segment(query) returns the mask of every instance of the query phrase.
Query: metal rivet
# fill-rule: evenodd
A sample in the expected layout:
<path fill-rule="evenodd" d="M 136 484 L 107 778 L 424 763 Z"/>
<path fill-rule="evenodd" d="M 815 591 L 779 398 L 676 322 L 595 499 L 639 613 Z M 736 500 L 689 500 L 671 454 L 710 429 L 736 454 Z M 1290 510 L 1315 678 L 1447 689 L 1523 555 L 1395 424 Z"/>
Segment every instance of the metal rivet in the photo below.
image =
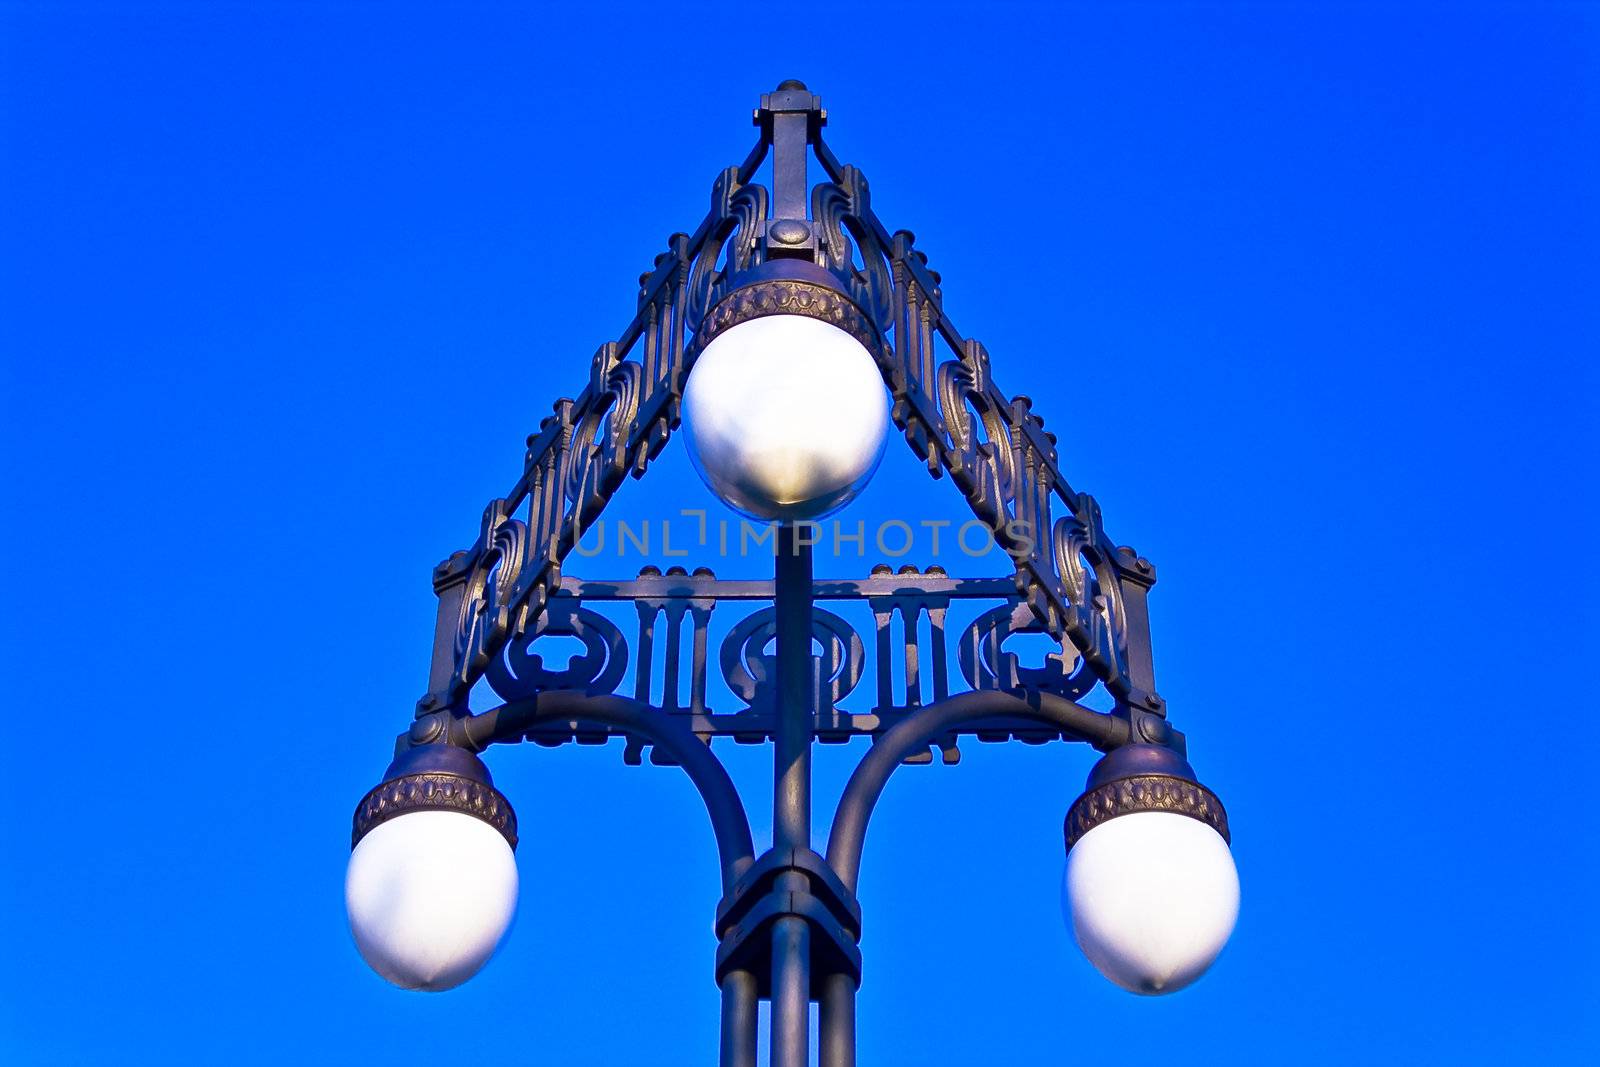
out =
<path fill-rule="evenodd" d="M 806 241 L 810 234 L 809 226 L 802 221 L 791 219 L 784 219 L 773 223 L 768 230 L 769 236 L 774 240 L 780 243 L 790 245 L 797 245 Z"/>

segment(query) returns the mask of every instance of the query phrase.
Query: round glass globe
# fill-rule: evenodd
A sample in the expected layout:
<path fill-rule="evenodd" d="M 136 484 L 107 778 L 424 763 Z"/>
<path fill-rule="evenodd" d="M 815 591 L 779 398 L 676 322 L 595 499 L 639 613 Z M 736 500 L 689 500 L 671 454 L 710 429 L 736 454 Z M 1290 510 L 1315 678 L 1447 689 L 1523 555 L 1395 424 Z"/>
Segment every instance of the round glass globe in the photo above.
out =
<path fill-rule="evenodd" d="M 1149 811 L 1115 817 L 1089 830 L 1068 852 L 1063 888 L 1063 907 L 1081 950 L 1103 975 L 1126 990 L 1147 995 L 1170 993 L 1189 985 L 1203 974 L 1218 955 L 1233 931 L 1239 908 L 1239 881 L 1228 845 L 1214 829 L 1199 820 L 1171 812 Z"/>
<path fill-rule="evenodd" d="M 815 520 L 844 506 L 865 486 L 881 459 L 889 426 L 887 393 L 872 355 L 846 331 L 815 318 L 784 314 L 747 320 L 717 335 L 697 357 L 685 387 L 683 413 L 691 461 L 706 484 L 724 503 L 756 519 L 785 521 Z"/>
<path fill-rule="evenodd" d="M 475 975 L 493 954 L 512 922 L 518 895 L 518 874 L 511 846 L 497 830 L 475 817 L 455 811 L 425 810 L 404 814 L 376 826 L 359 841 L 350 858 L 345 885 L 347 913 L 352 933 L 361 956 L 377 973 L 400 988 L 431 991 L 449 990 Z"/>

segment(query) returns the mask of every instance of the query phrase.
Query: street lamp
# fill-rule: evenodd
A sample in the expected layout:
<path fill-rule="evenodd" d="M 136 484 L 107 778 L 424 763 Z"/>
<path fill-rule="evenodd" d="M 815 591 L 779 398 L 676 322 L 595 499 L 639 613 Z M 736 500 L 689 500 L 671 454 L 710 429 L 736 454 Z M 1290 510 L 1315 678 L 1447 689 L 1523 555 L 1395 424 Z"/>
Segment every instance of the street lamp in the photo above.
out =
<path fill-rule="evenodd" d="M 758 1002 L 771 1002 L 771 1063 L 786 1067 L 808 1063 L 810 1004 L 818 1004 L 819 1061 L 829 1067 L 853 1065 L 862 914 L 855 895 L 869 816 L 894 770 L 906 762 L 957 761 L 960 740 L 1080 741 L 1105 753 L 1067 813 L 1063 909 L 1085 955 L 1112 981 L 1139 994 L 1169 993 L 1194 981 L 1218 955 L 1237 917 L 1238 887 L 1222 803 L 1197 780 L 1154 684 L 1146 598 L 1156 576 L 1147 559 L 1107 538 L 1095 499 L 1072 490 L 1058 467 L 1055 442 L 1027 398 L 999 392 L 983 345 L 960 334 L 943 308 L 941 281 L 908 231 L 888 232 L 870 207 L 866 180 L 835 158 L 821 137 L 827 115 L 804 85 L 790 80 L 760 99 L 756 148 L 714 181 L 711 211 L 692 234 L 675 233 L 640 282 L 637 313 L 616 341 L 601 344 L 579 397 L 559 400 L 528 443 L 523 472 L 510 491 L 486 507 L 476 543 L 434 570 L 439 605 L 429 685 L 383 779 L 356 807 L 345 897 L 358 950 L 382 976 L 405 988 L 442 991 L 467 980 L 486 963 L 510 925 L 517 893 L 515 814 L 477 755 L 494 743 L 625 740 L 624 760 L 680 766 L 704 798 L 718 847 L 724 895 L 715 913 L 724 1066 L 756 1063 Z M 773 523 L 774 580 L 745 582 L 675 567 L 602 582 L 565 573 L 563 563 L 624 481 L 644 475 L 681 421 L 697 472 L 726 505 Z M 875 567 L 865 578 L 816 580 L 811 569 L 817 519 L 845 506 L 872 477 L 892 423 L 934 477 L 948 477 L 1014 570 L 1002 577 L 955 578 L 939 567 Z M 756 856 L 743 804 L 711 742 L 774 743 L 773 847 Z M 811 847 L 811 746 L 872 737 L 838 804 L 823 855 Z M 1026 666 L 1004 645 L 1016 633 L 1046 634 L 1059 647 L 1038 666 Z M 706 695 L 713 661 L 737 707 L 712 707 Z M 582 644 L 563 668 L 545 662 L 548 637 Z M 503 702 L 474 711 L 468 695 L 482 681 Z M 741 613 L 712 656 L 710 621 Z M 633 608 L 634 638 L 598 606 Z M 1080 702 L 1094 690 L 1110 696 L 1109 712 Z M 753 180 L 770 153 L 771 189 Z M 826 180 L 808 183 L 812 157 Z"/>

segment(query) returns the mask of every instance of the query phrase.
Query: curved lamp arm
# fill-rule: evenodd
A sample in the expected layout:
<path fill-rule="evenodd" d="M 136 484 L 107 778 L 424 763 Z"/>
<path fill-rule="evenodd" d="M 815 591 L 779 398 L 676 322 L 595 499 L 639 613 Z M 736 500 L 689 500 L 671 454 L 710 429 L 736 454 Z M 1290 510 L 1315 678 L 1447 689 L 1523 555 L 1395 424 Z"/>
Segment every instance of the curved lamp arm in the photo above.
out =
<path fill-rule="evenodd" d="M 907 758 L 927 749 L 936 739 L 957 727 L 997 718 L 1025 718 L 1060 729 L 1104 751 L 1125 743 L 1130 737 L 1130 725 L 1126 718 L 1095 711 L 1052 693 L 1031 692 L 1024 696 L 992 690 L 964 692 L 925 707 L 909 715 L 879 737 L 852 774 L 841 797 L 828 839 L 827 862 L 852 893 L 856 892 L 865 835 L 872 812 L 894 770 Z"/>
<path fill-rule="evenodd" d="M 729 892 L 741 874 L 753 863 L 754 849 L 748 819 L 736 788 L 724 767 L 712 754 L 708 745 L 690 730 L 674 724 L 667 714 L 641 701 L 613 695 L 590 695 L 575 691 L 552 690 L 478 714 L 455 720 L 450 726 L 451 742 L 478 753 L 493 743 L 519 740 L 526 731 L 544 722 L 574 719 L 602 724 L 646 739 L 681 765 L 702 796 L 710 817 L 721 864 L 723 891 Z"/>

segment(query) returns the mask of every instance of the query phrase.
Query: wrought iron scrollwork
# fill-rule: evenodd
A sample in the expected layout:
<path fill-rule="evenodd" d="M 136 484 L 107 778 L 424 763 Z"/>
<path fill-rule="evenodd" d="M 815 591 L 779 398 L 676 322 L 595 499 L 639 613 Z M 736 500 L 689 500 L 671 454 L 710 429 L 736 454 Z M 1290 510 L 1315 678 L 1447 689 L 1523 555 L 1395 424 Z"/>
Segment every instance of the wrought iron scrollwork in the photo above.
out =
<path fill-rule="evenodd" d="M 1115 692 L 1127 676 L 1127 635 L 1122 597 L 1115 562 L 1117 554 L 1106 549 L 1103 532 L 1098 529 L 1098 508 L 1091 499 L 1080 500 L 1080 513 L 1092 520 L 1093 526 L 1079 518 L 1063 518 L 1057 522 L 1052 535 L 1053 561 L 1064 594 L 1062 600 L 1066 607 L 1062 626 L 1095 671 Z"/>
<path fill-rule="evenodd" d="M 854 302 L 873 316 L 879 333 L 886 333 L 893 324 L 893 278 L 887 252 L 872 228 L 867 181 L 855 167 L 845 165 L 834 182 L 815 185 L 811 197 L 813 223 L 824 265 L 844 279 Z"/>
<path fill-rule="evenodd" d="M 603 615 L 582 606 L 575 597 L 555 597 L 531 628 L 512 640 L 501 655 L 491 661 L 485 674 L 493 690 L 505 701 L 525 699 L 545 690 L 576 690 L 594 695 L 614 692 L 623 681 L 628 663 L 628 647 L 619 628 Z M 541 638 L 558 636 L 575 639 L 583 644 L 583 652 L 570 657 L 566 666 L 558 670 L 548 668 L 537 644 Z"/>
<path fill-rule="evenodd" d="M 496 499 L 485 511 L 479 541 L 471 556 L 471 568 L 466 577 L 454 642 L 455 670 L 451 679 L 452 693 L 463 695 L 498 652 L 515 627 L 518 605 L 513 593 L 522 574 L 527 544 L 527 529 L 524 523 L 508 516 L 505 501 Z"/>
<path fill-rule="evenodd" d="M 1014 561 L 1017 589 L 1040 626 L 1052 635 L 1072 641 L 1087 665 L 1120 699 L 1138 695 L 1127 671 L 1127 625 L 1120 591 L 1122 556 L 1103 532 L 1098 508 L 1090 496 L 1073 493 L 1057 467 L 1055 442 L 1025 396 L 1007 400 L 991 379 L 987 352 L 978 341 L 960 336 L 942 310 L 938 274 L 927 269 L 925 256 L 912 248 L 912 235 L 902 230 L 894 239 L 892 252 L 895 343 L 885 375 L 895 399 L 894 420 L 934 476 L 949 475 L 972 511 Z M 935 351 L 942 342 L 956 357 L 937 361 Z"/>
<path fill-rule="evenodd" d="M 754 711 L 769 712 L 776 706 L 776 659 L 767 649 L 776 636 L 775 610 L 768 608 L 750 614 L 731 630 L 721 648 L 720 661 L 727 684 L 734 694 Z M 843 619 L 822 609 L 814 609 L 812 623 L 812 636 L 823 648 L 822 656 L 811 656 L 813 675 L 813 707 L 819 712 L 830 712 L 858 685 L 863 669 L 864 649 L 859 635 Z"/>
<path fill-rule="evenodd" d="M 600 581 L 564 577 L 547 607 L 487 668 L 491 688 L 510 705 L 550 692 L 599 697 L 624 695 L 656 714 L 684 719 L 689 731 L 705 740 L 720 736 L 755 744 L 771 738 L 776 724 L 773 582 L 719 579 L 711 571 L 646 568 L 632 580 Z M 1016 635 L 1046 633 L 1006 578 L 953 578 L 940 569 L 878 567 L 866 579 L 816 581 L 813 598 L 838 608 L 813 610 L 812 707 L 817 739 L 836 742 L 879 733 L 931 703 L 938 704 L 967 689 L 1078 700 L 1094 689 L 1100 677 L 1070 639 L 1058 635 L 1040 658 L 1026 657 L 1005 646 Z M 1003 719 L 943 734 L 935 741 L 947 763 L 959 760 L 959 737 L 967 732 L 981 741 L 1049 741 L 1061 733 L 1028 721 Z M 598 743 L 613 735 L 606 726 L 579 717 L 550 720 L 526 738 L 548 746 L 571 741 Z M 624 755 L 630 763 L 642 760 L 647 741 L 628 734 Z M 576 640 L 582 647 L 553 662 L 552 637 Z M 712 623 L 731 610 L 737 614 L 722 637 L 712 648 Z M 609 601 L 632 623 L 598 609 Z M 972 621 L 948 630 L 953 611 Z M 927 762 L 932 754 L 920 752 L 911 762 Z M 980 608 L 972 618 L 961 605 Z"/>
<path fill-rule="evenodd" d="M 838 278 L 848 300 L 823 292 L 841 305 L 841 324 L 869 340 L 891 392 L 893 421 L 935 478 L 947 475 L 1013 562 L 1015 594 L 1043 631 L 1072 645 L 1082 658 L 1066 690 L 1081 690 L 1084 670 L 1106 685 L 1118 700 L 1161 715 L 1150 674 L 1143 597 L 1155 577 L 1147 563 L 1107 538 L 1094 498 L 1073 491 L 1058 467 L 1056 441 L 1025 396 L 1007 398 L 992 379 L 988 354 L 977 340 L 961 336 L 944 310 L 941 279 L 909 231 L 889 232 L 874 213 L 864 175 L 836 159 L 817 135 L 809 145 L 827 178 L 809 188 L 810 220 L 768 218 L 774 196 L 753 178 L 771 146 L 769 123 L 749 158 L 716 176 L 709 213 L 692 234 L 674 234 L 640 281 L 638 312 L 618 338 L 597 348 L 586 387 L 576 399 L 559 401 L 529 442 L 523 475 L 507 496 L 491 505 L 475 547 L 442 565 L 434 586 L 458 608 L 449 661 L 435 666 L 435 684 L 422 706 L 457 705 L 512 639 L 524 650 L 562 583 L 561 564 L 628 477 L 642 476 L 677 424 L 692 345 L 712 314 L 739 315 L 738 300 L 817 300 L 793 281 L 743 286 L 739 278 L 781 245 L 784 255 L 807 255 Z M 941 608 L 906 601 L 890 611 L 932 612 Z M 704 712 L 702 691 L 682 705 L 693 714 Z"/>
<path fill-rule="evenodd" d="M 947 468 L 953 482 L 965 494 L 975 516 L 995 531 L 1006 536 L 1008 524 L 1015 518 L 1015 451 L 1006 414 L 992 402 L 988 355 L 981 344 L 968 340 L 962 360 L 942 363 L 937 374 L 939 400 L 949 442 Z"/>
<path fill-rule="evenodd" d="M 1098 679 L 1087 669 L 1083 658 L 1066 644 L 1047 654 L 1040 666 L 1023 666 L 1017 654 L 1004 648 L 1007 639 L 1016 633 L 1043 632 L 1030 616 L 1028 625 L 1016 626 L 1014 605 L 1003 605 L 984 613 L 963 632 L 958 643 L 958 660 L 963 677 L 972 689 L 1027 690 L 1050 692 L 1075 701 L 1092 690 Z"/>
<path fill-rule="evenodd" d="M 574 531 L 573 541 L 594 520 L 634 465 L 635 456 L 630 455 L 631 431 L 638 414 L 642 369 L 639 363 L 617 361 L 614 345 L 606 345 L 594 357 L 590 391 L 598 398 L 579 422 L 568 446 L 571 451 L 566 490 L 570 506 L 567 522 Z"/>
<path fill-rule="evenodd" d="M 711 213 L 703 227 L 710 229 L 710 239 L 702 243 L 688 271 L 686 326 L 690 332 L 699 332 L 701 321 L 723 291 L 723 283 L 733 275 L 758 265 L 762 261 L 761 230 L 768 212 L 768 190 L 763 186 L 742 181 L 739 169 L 730 167 L 720 174 L 713 185 Z"/>

